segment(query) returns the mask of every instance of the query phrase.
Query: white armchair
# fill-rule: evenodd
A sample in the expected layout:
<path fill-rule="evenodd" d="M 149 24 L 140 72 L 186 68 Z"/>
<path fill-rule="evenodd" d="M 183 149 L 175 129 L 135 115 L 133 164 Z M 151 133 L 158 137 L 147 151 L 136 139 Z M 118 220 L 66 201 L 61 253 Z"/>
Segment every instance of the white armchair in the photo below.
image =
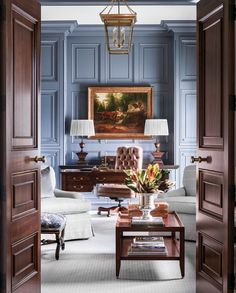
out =
<path fill-rule="evenodd" d="M 81 239 L 87 239 L 93 235 L 91 223 L 91 217 L 89 213 L 91 209 L 91 203 L 84 198 L 83 194 L 76 192 L 72 192 L 60 190 L 55 188 L 56 184 L 55 173 L 52 167 L 47 167 L 41 170 L 41 212 L 54 213 L 58 213 L 62 214 L 66 217 L 67 221 L 64 240 Z M 54 236 L 52 235 L 48 235 L 47 238 L 48 239 Z"/>
<path fill-rule="evenodd" d="M 190 165 L 185 167 L 183 177 L 183 187 L 168 192 L 162 197 L 157 198 L 160 201 L 165 201 L 169 203 L 170 210 L 176 211 L 185 226 L 185 240 L 196 240 L 196 165 Z"/>

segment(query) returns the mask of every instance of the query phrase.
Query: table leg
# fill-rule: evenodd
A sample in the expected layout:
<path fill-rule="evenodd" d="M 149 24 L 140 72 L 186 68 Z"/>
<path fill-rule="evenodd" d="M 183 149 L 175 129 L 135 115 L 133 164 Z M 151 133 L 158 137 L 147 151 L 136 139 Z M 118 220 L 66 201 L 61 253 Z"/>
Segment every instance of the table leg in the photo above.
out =
<path fill-rule="evenodd" d="M 185 274 L 185 250 L 184 233 L 184 229 L 181 229 L 180 233 L 180 237 L 179 242 L 180 240 L 180 267 L 182 278 L 184 278 Z"/>
<path fill-rule="evenodd" d="M 176 236 L 175 231 L 172 231 L 171 234 L 172 240 L 175 240 Z"/>
<path fill-rule="evenodd" d="M 119 231 L 117 227 L 116 230 L 116 277 L 119 278 L 120 269 L 121 263 L 121 248 L 122 250 L 121 244 L 122 244 L 121 242 L 122 232 Z"/>

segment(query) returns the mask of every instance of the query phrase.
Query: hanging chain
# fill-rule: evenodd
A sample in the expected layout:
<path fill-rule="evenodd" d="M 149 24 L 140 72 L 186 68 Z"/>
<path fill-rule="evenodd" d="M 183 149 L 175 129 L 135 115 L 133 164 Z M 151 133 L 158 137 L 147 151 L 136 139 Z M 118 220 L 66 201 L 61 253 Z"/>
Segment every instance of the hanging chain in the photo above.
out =
<path fill-rule="evenodd" d="M 135 14 L 137 13 L 135 11 L 131 9 L 126 0 L 112 0 L 111 3 L 112 4 L 109 4 L 104 8 L 100 14 L 100 15 L 103 14 L 106 9 L 110 6 L 110 8 L 107 13 L 108 14 L 110 14 L 111 11 L 116 3 L 117 3 L 118 9 L 118 14 L 120 14 L 120 9 L 121 3 L 119 2 L 124 2 L 122 3 L 126 6 L 130 13 Z"/>

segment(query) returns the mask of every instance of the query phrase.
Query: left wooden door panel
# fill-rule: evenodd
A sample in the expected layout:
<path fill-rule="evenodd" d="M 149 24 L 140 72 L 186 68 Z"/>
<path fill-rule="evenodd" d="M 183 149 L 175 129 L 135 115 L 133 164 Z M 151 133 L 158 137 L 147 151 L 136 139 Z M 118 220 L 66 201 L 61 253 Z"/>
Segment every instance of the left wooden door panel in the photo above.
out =
<path fill-rule="evenodd" d="M 1 92 L 5 97 L 5 107 L 0 109 L 6 113 L 1 121 L 1 126 L 4 131 L 2 151 L 6 153 L 1 158 L 5 168 L 1 184 L 5 187 L 5 200 L 0 199 L 6 211 L 2 217 L 5 227 L 1 231 L 1 237 L 5 240 L 0 242 L 1 246 L 1 279 L 0 292 L 8 293 L 12 292 L 21 293 L 40 293 L 40 273 L 40 166 L 33 159 L 39 152 L 39 97 L 40 31 L 40 4 L 35 0 L 3 0 L 6 13 L 5 21 L 1 25 L 1 43 L 0 57 L 4 62 L 4 67 L 1 71 Z"/>

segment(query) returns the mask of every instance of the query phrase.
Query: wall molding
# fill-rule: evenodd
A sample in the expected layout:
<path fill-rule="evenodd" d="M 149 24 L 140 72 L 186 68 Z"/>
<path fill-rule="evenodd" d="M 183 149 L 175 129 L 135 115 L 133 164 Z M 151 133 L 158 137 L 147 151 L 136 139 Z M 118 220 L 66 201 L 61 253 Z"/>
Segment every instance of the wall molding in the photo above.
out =
<path fill-rule="evenodd" d="M 60 20 L 62 21 L 42 21 L 41 24 L 41 33 L 44 34 L 63 34 L 65 37 L 71 34 L 78 26 L 78 22 L 75 20 L 68 21 L 64 21 Z"/>
<path fill-rule="evenodd" d="M 166 21 L 161 21 L 161 22 L 160 26 L 167 30 L 167 31 L 171 31 L 175 33 L 182 33 L 180 32 L 187 33 L 196 33 L 196 21 L 188 20 L 183 21 L 181 20 L 164 20 Z"/>
<path fill-rule="evenodd" d="M 84 5 L 88 6 L 93 5 L 107 5 L 108 2 L 103 0 L 67 0 L 69 1 L 63 0 L 40 0 L 41 5 L 49 6 L 64 5 L 70 6 L 73 5 Z M 145 0 L 133 0 L 129 2 L 132 5 L 146 5 L 144 6 L 151 5 L 196 5 L 196 3 L 200 0 Z"/>

